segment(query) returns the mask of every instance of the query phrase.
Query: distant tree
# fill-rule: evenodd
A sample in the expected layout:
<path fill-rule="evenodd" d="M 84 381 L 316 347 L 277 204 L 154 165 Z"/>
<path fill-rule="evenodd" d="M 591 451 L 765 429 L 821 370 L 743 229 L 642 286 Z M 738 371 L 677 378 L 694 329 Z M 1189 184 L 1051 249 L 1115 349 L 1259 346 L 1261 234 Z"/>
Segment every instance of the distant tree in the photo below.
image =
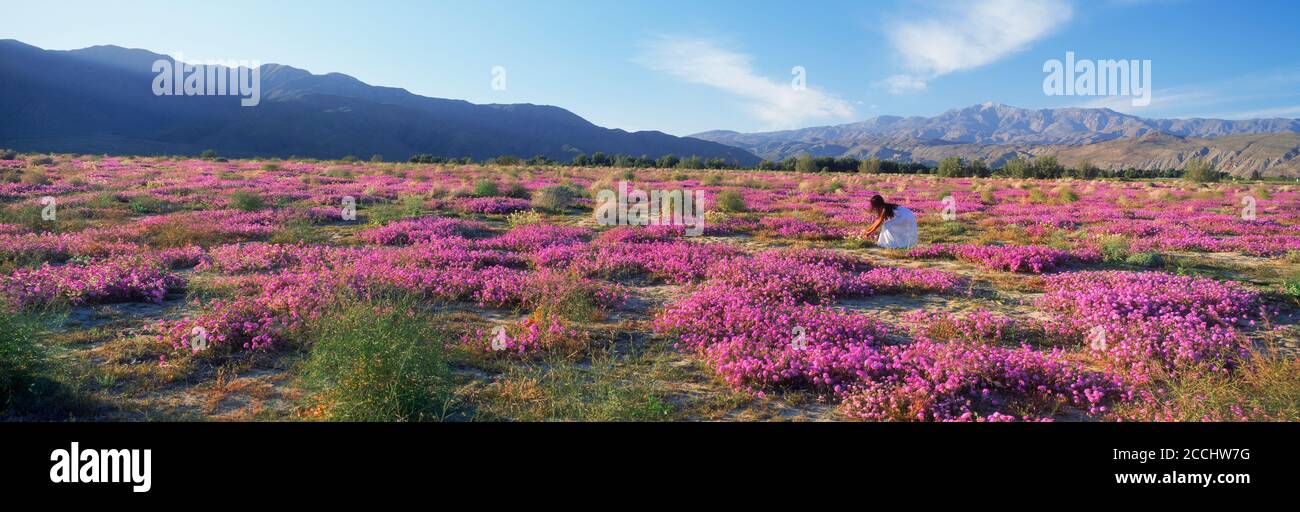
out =
<path fill-rule="evenodd" d="M 859 172 L 864 173 L 876 174 L 881 172 L 882 168 L 882 163 L 880 159 L 874 156 L 860 162 L 858 169 Z"/>
<path fill-rule="evenodd" d="M 199 158 L 207 160 L 215 160 L 218 156 L 217 152 L 212 149 L 207 149 L 200 153 Z"/>
<path fill-rule="evenodd" d="M 973 177 L 987 177 L 991 175 L 991 172 L 986 162 L 982 159 L 976 159 L 966 163 L 964 167 L 963 174 L 964 176 Z"/>
<path fill-rule="evenodd" d="M 679 161 L 677 167 L 683 169 L 702 169 L 704 168 L 702 159 L 698 155 L 693 155 Z"/>
<path fill-rule="evenodd" d="M 681 159 L 671 153 L 660 157 L 656 161 L 655 166 L 659 168 L 672 168 L 676 166 Z"/>
<path fill-rule="evenodd" d="M 1182 174 L 1184 179 L 1197 183 L 1216 182 L 1220 180 L 1220 174 L 1212 163 L 1200 158 L 1194 158 L 1187 161 L 1184 166 Z"/>
<path fill-rule="evenodd" d="M 1064 169 L 1059 163 L 1055 157 L 1051 156 L 1044 156 L 1036 159 L 1033 164 L 1034 173 L 1034 177 L 1046 179 L 1052 179 L 1061 177 Z"/>
<path fill-rule="evenodd" d="M 591 155 L 590 159 L 590 163 L 592 166 L 599 167 L 608 166 L 612 163 L 610 158 L 603 152 L 597 151 Z"/>
<path fill-rule="evenodd" d="M 812 156 L 805 153 L 796 158 L 794 170 L 800 172 L 816 172 L 819 168 L 817 165 L 816 161 Z"/>
<path fill-rule="evenodd" d="M 716 204 L 718 210 L 726 212 L 742 212 L 746 210 L 746 205 L 743 197 L 738 191 L 729 189 L 723 191 L 718 194 Z"/>
<path fill-rule="evenodd" d="M 408 161 L 412 163 L 433 164 L 438 164 L 455 160 L 450 160 L 439 156 L 428 154 L 418 154 L 412 156 Z"/>
<path fill-rule="evenodd" d="M 379 163 L 384 162 L 384 157 L 380 154 L 373 154 L 370 158 L 370 162 L 375 163 Z"/>
<path fill-rule="evenodd" d="M 1102 173 L 1100 169 L 1089 161 L 1085 160 L 1076 167 L 1074 171 L 1074 175 L 1079 178 L 1086 179 L 1093 179 L 1099 177 Z"/>
<path fill-rule="evenodd" d="M 1022 179 L 1030 177 L 1030 167 L 1028 162 L 1024 158 L 1016 157 L 1006 161 L 1002 168 L 1002 173 L 1011 178 Z"/>
<path fill-rule="evenodd" d="M 576 166 L 586 166 L 590 165 L 590 161 L 586 154 L 581 153 L 577 153 L 572 160 L 572 164 Z"/>
<path fill-rule="evenodd" d="M 963 174 L 963 162 L 961 158 L 956 156 L 952 156 L 944 158 L 940 161 L 937 170 L 937 175 L 941 177 L 961 177 Z"/>

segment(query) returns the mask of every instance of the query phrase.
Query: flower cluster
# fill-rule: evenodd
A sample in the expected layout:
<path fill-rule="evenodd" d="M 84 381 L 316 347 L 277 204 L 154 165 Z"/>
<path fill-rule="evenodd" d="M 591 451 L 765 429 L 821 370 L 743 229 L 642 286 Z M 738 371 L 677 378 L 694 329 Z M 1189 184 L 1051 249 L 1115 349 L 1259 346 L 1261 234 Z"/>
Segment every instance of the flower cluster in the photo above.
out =
<path fill-rule="evenodd" d="M 10 297 L 20 305 L 29 306 L 61 301 L 74 305 L 140 301 L 160 303 L 168 292 L 184 286 L 184 280 L 167 270 L 168 266 L 156 258 L 140 257 L 119 257 L 84 264 L 78 263 L 56 266 L 47 263 L 36 269 L 18 269 L 8 276 L 0 279 L 0 292 Z"/>
<path fill-rule="evenodd" d="M 943 312 L 919 310 L 903 315 L 909 330 L 914 337 L 941 342 L 967 342 L 992 344 L 1013 342 L 1020 330 L 1015 319 L 983 309 L 977 309 L 969 312 L 958 314 Z"/>
<path fill-rule="evenodd" d="M 1007 246 L 958 244 L 954 245 L 935 244 L 911 249 L 908 254 L 911 258 L 951 258 L 975 263 L 990 269 L 1013 272 L 1034 273 L 1042 273 L 1054 270 L 1071 262 L 1100 262 L 1100 253 L 1090 249 L 1075 251 L 1066 251 L 1044 246 L 1027 246 L 1011 245 Z"/>
<path fill-rule="evenodd" d="M 486 226 L 479 222 L 453 218 L 433 217 L 421 217 L 393 222 L 383 226 L 369 229 L 361 232 L 357 236 L 370 244 L 385 245 L 405 245 L 417 242 L 426 241 L 443 238 L 460 238 L 486 230 Z"/>
<path fill-rule="evenodd" d="M 1224 371 L 1243 355 L 1245 346 L 1240 331 L 1253 325 L 1264 313 L 1259 294 L 1232 283 L 1201 277 L 1179 276 L 1156 272 L 1101 271 L 1068 273 L 1047 277 L 1046 282 L 1048 293 L 1038 300 L 1039 306 L 1060 316 L 1046 326 L 1054 334 L 1087 342 L 1089 347 L 1138 382 L 1147 381 L 1152 364 L 1174 371 Z"/>
<path fill-rule="evenodd" d="M 461 210 L 468 213 L 495 214 L 507 214 L 527 210 L 531 207 L 531 202 L 526 199 L 507 197 L 482 197 L 480 198 L 470 198 L 462 200 L 459 205 Z"/>
<path fill-rule="evenodd" d="M 760 221 L 760 225 L 764 228 L 771 231 L 780 237 L 807 240 L 835 240 L 844 237 L 844 230 L 790 217 L 763 217 Z"/>
<path fill-rule="evenodd" d="M 936 343 L 922 340 L 908 345 L 885 347 L 863 363 L 862 387 L 845 397 L 842 408 L 849 416 L 882 421 L 976 421 L 1051 420 L 1046 415 L 1061 406 L 1073 406 L 1094 414 L 1107 411 L 1106 401 L 1121 397 L 1123 386 L 1108 375 L 1083 369 L 1069 362 L 1060 351 L 1045 352 L 1023 347 L 1013 349 L 971 343 Z M 1020 416 L 1005 411 L 1037 411 Z"/>

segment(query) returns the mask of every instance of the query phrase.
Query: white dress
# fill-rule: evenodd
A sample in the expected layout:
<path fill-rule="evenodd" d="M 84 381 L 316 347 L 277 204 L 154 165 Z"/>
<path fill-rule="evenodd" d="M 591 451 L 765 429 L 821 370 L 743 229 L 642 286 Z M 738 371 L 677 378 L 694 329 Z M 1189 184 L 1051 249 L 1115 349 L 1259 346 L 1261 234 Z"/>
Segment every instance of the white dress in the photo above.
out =
<path fill-rule="evenodd" d="M 912 211 L 899 205 L 895 210 L 892 218 L 885 221 L 881 226 L 877 244 L 881 247 L 899 249 L 910 248 L 918 244 L 918 232 L 917 221 Z"/>

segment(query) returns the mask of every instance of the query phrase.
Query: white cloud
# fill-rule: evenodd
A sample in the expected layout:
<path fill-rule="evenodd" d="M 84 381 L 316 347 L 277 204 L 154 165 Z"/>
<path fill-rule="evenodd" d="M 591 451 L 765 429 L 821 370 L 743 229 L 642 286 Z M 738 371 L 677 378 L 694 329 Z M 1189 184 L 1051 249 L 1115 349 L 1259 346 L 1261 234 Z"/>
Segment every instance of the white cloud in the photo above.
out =
<path fill-rule="evenodd" d="M 793 74 L 785 81 L 771 79 L 757 74 L 753 68 L 751 56 L 722 48 L 712 41 L 701 39 L 674 37 L 660 37 L 644 44 L 643 52 L 637 60 L 650 69 L 670 75 L 691 83 L 706 85 L 726 92 L 742 100 L 753 115 L 775 128 L 786 128 L 806 125 L 810 121 L 852 118 L 855 112 L 849 102 L 811 86 L 797 88 L 793 86 Z"/>
<path fill-rule="evenodd" d="M 1261 119 L 1284 118 L 1295 118 L 1300 117 L 1300 105 L 1291 105 L 1257 110 L 1237 111 L 1218 114 L 1208 117 L 1214 117 L 1226 119 Z"/>
<path fill-rule="evenodd" d="M 953 72 L 981 67 L 1021 50 L 1067 23 L 1073 16 L 1072 5 L 1066 0 L 972 0 L 935 8 L 935 15 L 918 19 L 910 18 L 885 26 L 884 31 L 910 73 L 889 78 L 879 84 L 896 94 L 924 90 L 925 81 Z"/>
<path fill-rule="evenodd" d="M 1211 81 L 1185 84 L 1153 90 L 1151 104 L 1146 107 L 1133 107 L 1129 97 L 1119 96 L 1079 97 L 1078 106 L 1088 108 L 1109 108 L 1116 111 L 1145 117 L 1245 119 L 1300 116 L 1300 107 L 1294 104 L 1300 97 L 1295 88 L 1300 84 L 1300 72 L 1290 69 L 1275 69 Z"/>
<path fill-rule="evenodd" d="M 901 74 L 889 77 L 876 83 L 877 87 L 882 87 L 886 89 L 892 94 L 899 95 L 924 91 L 927 87 L 926 82 L 910 75 Z"/>

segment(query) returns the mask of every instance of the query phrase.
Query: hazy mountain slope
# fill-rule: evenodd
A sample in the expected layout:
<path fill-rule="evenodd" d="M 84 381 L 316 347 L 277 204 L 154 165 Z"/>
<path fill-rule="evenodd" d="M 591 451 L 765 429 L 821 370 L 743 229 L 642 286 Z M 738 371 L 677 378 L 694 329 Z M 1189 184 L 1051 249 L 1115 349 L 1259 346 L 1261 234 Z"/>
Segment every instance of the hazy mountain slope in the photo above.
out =
<path fill-rule="evenodd" d="M 1095 144 L 1069 147 L 1051 146 L 1040 148 L 1039 153 L 1056 155 L 1065 165 L 1072 165 L 1086 160 L 1101 167 L 1116 168 L 1131 166 L 1145 168 L 1180 168 L 1189 158 L 1203 158 L 1215 163 L 1220 170 L 1240 176 L 1248 176 L 1257 171 L 1263 176 L 1300 176 L 1300 133 L 1232 135 L 1209 139 L 1190 137 L 1181 137 L 1155 133 L 1135 139 L 1121 139 Z"/>
<path fill-rule="evenodd" d="M 1212 119 L 1152 120 L 1124 114 L 1107 109 L 1066 108 L 1033 110 L 988 103 L 949 111 L 932 118 L 885 116 L 851 124 L 762 133 L 711 131 L 692 136 L 743 148 L 767 159 L 778 160 L 806 153 L 816 156 L 874 156 L 905 161 L 934 162 L 948 155 L 985 159 L 996 165 L 1015 155 L 1059 153 L 1065 156 L 1089 155 L 1118 167 L 1152 168 L 1183 161 L 1194 153 L 1225 161 L 1233 172 L 1278 174 L 1292 158 L 1294 133 L 1300 132 L 1300 119 L 1263 119 L 1235 121 Z M 1255 139 L 1234 139 L 1237 135 L 1280 135 Z M 1169 136 L 1179 140 L 1175 145 L 1153 135 Z M 1108 142 L 1116 143 L 1085 149 Z"/>
<path fill-rule="evenodd" d="M 633 132 L 599 127 L 562 108 L 527 104 L 479 105 L 459 100 L 423 97 L 398 88 L 372 86 L 340 73 L 317 75 L 287 65 L 261 65 L 261 103 L 254 107 L 240 107 L 237 96 L 153 96 L 153 61 L 168 58 L 148 51 L 101 46 L 69 51 L 48 51 L 11 40 L 0 41 L 0 146 L 29 151 L 76 151 L 120 153 L 195 153 L 210 148 L 228 156 L 307 156 L 327 158 L 381 154 L 391 159 L 403 159 L 415 153 L 486 158 L 507 154 L 525 157 L 540 155 L 567 161 L 576 153 L 598 152 L 657 156 L 669 154 L 717 157 L 751 166 L 759 159 L 743 150 L 704 140 L 672 136 L 659 132 Z"/>

